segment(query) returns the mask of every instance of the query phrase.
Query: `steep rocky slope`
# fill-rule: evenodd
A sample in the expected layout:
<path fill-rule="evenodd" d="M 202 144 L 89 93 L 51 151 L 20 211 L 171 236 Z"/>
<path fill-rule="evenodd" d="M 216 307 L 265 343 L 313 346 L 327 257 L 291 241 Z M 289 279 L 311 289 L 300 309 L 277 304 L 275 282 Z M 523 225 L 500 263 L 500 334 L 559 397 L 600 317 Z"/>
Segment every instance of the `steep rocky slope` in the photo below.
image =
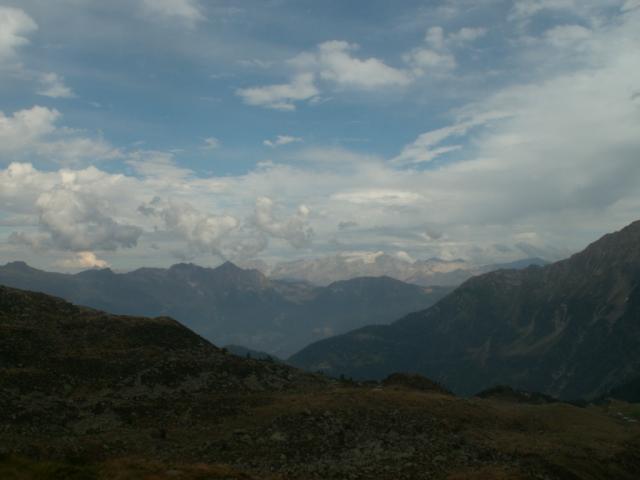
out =
<path fill-rule="evenodd" d="M 522 389 L 540 391 L 565 398 L 595 397 L 637 375 L 640 370 L 640 222 L 635 222 L 619 232 L 607 235 L 571 258 L 545 267 L 530 267 L 524 270 L 502 270 L 472 278 L 433 307 L 407 316 L 389 326 L 367 327 L 311 345 L 289 359 L 293 364 L 309 369 L 362 378 L 381 378 L 395 371 L 416 371 L 435 379 L 459 393 L 470 394 L 496 384 L 506 384 Z"/>

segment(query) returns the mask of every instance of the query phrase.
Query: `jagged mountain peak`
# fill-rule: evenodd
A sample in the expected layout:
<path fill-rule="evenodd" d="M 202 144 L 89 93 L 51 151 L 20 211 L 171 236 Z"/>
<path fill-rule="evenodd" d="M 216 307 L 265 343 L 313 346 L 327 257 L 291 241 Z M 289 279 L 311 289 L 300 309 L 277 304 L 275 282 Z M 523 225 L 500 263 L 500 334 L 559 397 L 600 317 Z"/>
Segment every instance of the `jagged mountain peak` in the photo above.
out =
<path fill-rule="evenodd" d="M 80 277 L 86 276 L 90 276 L 96 278 L 112 277 L 118 275 L 110 268 L 92 268 L 94 269 L 85 270 L 80 272 L 76 275 Z"/>
<path fill-rule="evenodd" d="M 238 266 L 234 263 L 231 261 L 227 260 L 220 265 L 214 268 L 214 270 L 221 272 L 239 272 L 248 271 Z"/>
<path fill-rule="evenodd" d="M 10 269 L 18 271 L 28 271 L 35 270 L 33 267 L 29 266 L 26 262 L 22 261 L 12 261 L 12 262 L 5 263 L 4 268 Z"/>
<path fill-rule="evenodd" d="M 215 279 L 220 279 L 225 281 L 229 281 L 231 285 L 237 282 L 266 286 L 268 280 L 266 276 L 256 269 L 243 269 L 230 261 L 226 261 L 218 266 L 213 268 L 200 266 L 192 263 L 181 263 L 175 264 L 168 269 L 171 274 L 183 276 L 196 277 L 205 277 L 210 280 Z"/>
<path fill-rule="evenodd" d="M 171 265 L 168 269 L 168 271 L 173 272 L 191 272 L 205 270 L 206 268 L 190 262 L 182 262 L 175 264 Z"/>

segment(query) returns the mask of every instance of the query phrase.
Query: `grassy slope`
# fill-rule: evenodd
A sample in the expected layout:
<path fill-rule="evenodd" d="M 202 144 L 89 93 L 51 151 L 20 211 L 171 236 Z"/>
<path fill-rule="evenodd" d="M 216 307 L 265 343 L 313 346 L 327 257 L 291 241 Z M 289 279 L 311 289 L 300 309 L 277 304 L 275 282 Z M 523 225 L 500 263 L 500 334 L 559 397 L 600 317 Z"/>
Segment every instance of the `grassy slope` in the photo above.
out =
<path fill-rule="evenodd" d="M 341 478 L 401 479 L 405 478 L 606 479 L 635 479 L 635 473 L 640 470 L 640 425 L 627 415 L 630 405 L 618 403 L 603 407 L 578 408 L 566 404 L 528 405 L 481 399 L 463 399 L 437 393 L 423 392 L 399 388 L 340 387 L 316 393 L 256 394 L 234 398 L 213 397 L 162 406 L 157 401 L 141 405 L 135 421 L 102 431 L 98 427 L 74 438 L 60 438 L 58 446 L 51 451 L 53 438 L 33 438 L 28 433 L 6 432 L 0 434 L 0 444 L 11 441 L 23 444 L 38 456 L 63 458 L 62 463 L 21 463 L 15 459 L 5 459 L 0 465 L 0 479 L 33 479 L 76 478 L 80 479 L 249 478 Z M 78 476 L 56 477 L 55 472 L 62 467 Z"/>
<path fill-rule="evenodd" d="M 0 479 L 54 480 L 153 479 L 370 479 L 381 480 L 482 478 L 572 480 L 635 479 L 640 468 L 640 428 L 635 407 L 620 403 L 583 409 L 565 404 L 530 405 L 490 399 L 462 399 L 431 389 L 440 387 L 404 375 L 382 385 L 359 385 L 306 374 L 283 365 L 230 356 L 169 319 L 148 319 L 114 316 L 75 306 L 48 296 L 0 287 Z"/>

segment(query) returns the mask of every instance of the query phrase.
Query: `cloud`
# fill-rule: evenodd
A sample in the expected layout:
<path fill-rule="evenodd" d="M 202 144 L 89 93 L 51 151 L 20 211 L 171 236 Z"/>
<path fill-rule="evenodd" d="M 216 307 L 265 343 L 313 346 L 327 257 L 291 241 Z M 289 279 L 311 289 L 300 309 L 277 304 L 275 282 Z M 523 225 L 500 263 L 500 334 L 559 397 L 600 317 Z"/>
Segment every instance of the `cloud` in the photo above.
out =
<path fill-rule="evenodd" d="M 571 10 L 575 9 L 576 4 L 575 0 L 517 0 L 513 5 L 509 15 L 509 19 L 514 20 L 525 20 L 537 14 L 546 10 Z"/>
<path fill-rule="evenodd" d="M 414 75 L 419 76 L 429 73 L 445 73 L 454 69 L 457 64 L 454 56 L 449 53 L 442 53 L 426 48 L 416 48 L 403 56 L 404 60 L 413 67 L 413 71 Z"/>
<path fill-rule="evenodd" d="M 290 83 L 240 89 L 236 90 L 236 94 L 241 97 L 246 104 L 254 106 L 259 106 L 278 110 L 291 111 L 297 109 L 294 102 L 298 101 L 309 100 L 319 94 L 319 91 L 315 85 L 313 75 L 309 73 L 302 73 L 294 77 Z"/>
<path fill-rule="evenodd" d="M 342 231 L 357 227 L 358 223 L 355 221 L 340 221 L 338 225 L 338 229 Z"/>
<path fill-rule="evenodd" d="M 119 183 L 129 183 L 120 177 L 112 177 L 92 167 L 79 171 L 61 171 L 50 175 L 38 171 L 28 164 L 13 164 L 0 174 L 0 196 L 6 204 L 5 208 L 26 211 L 37 217 L 38 232 L 34 234 L 23 232 L 16 232 L 13 236 L 14 243 L 21 242 L 35 248 L 50 248 L 73 251 L 112 250 L 135 247 L 143 229 L 118 220 L 114 215 L 116 199 L 112 200 L 106 193 L 116 197 L 119 193 Z"/>
<path fill-rule="evenodd" d="M 78 252 L 72 257 L 60 260 L 54 263 L 55 265 L 65 269 L 75 270 L 76 269 L 95 269 L 93 268 L 101 269 L 109 267 L 109 263 L 104 260 L 97 258 L 95 253 L 88 251 Z"/>
<path fill-rule="evenodd" d="M 275 211 L 275 205 L 272 199 L 267 197 L 261 197 L 256 200 L 255 211 L 253 221 L 256 227 L 261 231 L 272 237 L 286 240 L 293 248 L 303 248 L 309 246 L 312 241 L 314 233 L 312 228 L 308 225 L 309 208 L 304 205 L 300 205 L 295 214 L 284 218 L 277 215 Z"/>
<path fill-rule="evenodd" d="M 457 62 L 453 50 L 474 41 L 483 36 L 487 33 L 487 29 L 480 27 L 464 27 L 457 31 L 446 34 L 443 28 L 439 26 L 429 28 L 425 35 L 425 46 L 418 46 L 407 53 L 403 55 L 403 60 L 412 67 L 412 74 L 416 77 L 431 74 L 440 75 L 447 74 L 457 67 Z"/>
<path fill-rule="evenodd" d="M 189 203 L 185 202 L 178 202 L 171 200 L 164 202 L 158 196 L 148 203 L 140 205 L 137 210 L 144 215 L 157 217 L 163 221 L 166 230 L 177 234 L 182 238 L 186 240 L 189 247 L 199 252 L 222 255 L 221 250 L 222 240 L 239 227 L 239 221 L 231 215 L 216 215 L 202 212 Z"/>
<path fill-rule="evenodd" d="M 544 37 L 548 42 L 557 47 L 569 47 L 577 43 L 582 42 L 590 38 L 592 33 L 591 30 L 579 25 L 558 25 L 551 28 L 544 33 Z"/>
<path fill-rule="evenodd" d="M 448 38 L 450 42 L 460 45 L 465 43 L 472 42 L 486 35 L 488 31 L 485 27 L 464 27 L 456 32 L 449 34 Z"/>
<path fill-rule="evenodd" d="M 236 93 L 249 105 L 287 111 L 296 110 L 295 102 L 308 100 L 311 104 L 318 101 L 320 90 L 316 82 L 321 82 L 333 88 L 357 90 L 372 90 L 403 87 L 412 83 L 414 79 L 410 71 L 395 68 L 374 57 L 359 59 L 353 54 L 360 49 L 357 44 L 336 40 L 320 43 L 314 51 L 301 53 L 286 62 L 295 72 L 290 83 L 237 89 Z"/>
<path fill-rule="evenodd" d="M 399 165 L 416 164 L 430 162 L 436 158 L 447 153 L 461 149 L 463 145 L 441 145 L 442 142 L 452 137 L 460 137 L 466 135 L 470 129 L 483 125 L 496 120 L 504 118 L 507 114 L 497 111 L 489 111 L 475 117 L 452 125 L 427 132 L 422 134 L 413 142 L 405 146 L 399 154 L 391 160 L 392 164 Z"/>
<path fill-rule="evenodd" d="M 48 233 L 54 246 L 63 250 L 83 251 L 88 250 L 115 250 L 119 248 L 131 248 L 135 246 L 142 233 L 142 229 L 136 226 L 119 223 L 110 216 L 108 203 L 86 191 L 79 191 L 61 186 L 51 191 L 43 193 L 36 202 L 39 212 L 41 229 Z"/>
<path fill-rule="evenodd" d="M 460 136 L 465 134 L 470 127 L 465 123 L 461 124 L 445 127 L 427 132 L 422 134 L 413 142 L 405 146 L 399 154 L 391 160 L 391 163 L 398 165 L 415 164 L 429 162 L 440 156 L 463 147 L 459 145 L 437 146 L 444 140 L 453 136 Z"/>
<path fill-rule="evenodd" d="M 49 162 L 54 162 L 68 165 L 81 163 L 85 161 L 111 160 L 122 157 L 122 152 L 109 144 L 101 138 L 90 138 L 79 136 L 79 132 L 63 127 L 58 127 L 57 123 L 61 116 L 60 111 L 40 106 L 35 106 L 31 108 L 20 110 L 9 116 L 0 111 L 0 163 L 3 154 L 12 158 L 37 156 Z"/>
<path fill-rule="evenodd" d="M 56 129 L 55 123 L 61 115 L 57 110 L 39 106 L 35 106 L 30 109 L 26 109 L 15 112 L 10 116 L 6 116 L 3 112 L 0 111 L 0 152 L 4 153 L 17 151 L 33 145 L 39 143 L 43 137 L 54 132 Z"/>
<path fill-rule="evenodd" d="M 445 40 L 444 29 L 439 26 L 435 26 L 428 29 L 425 35 L 424 41 L 432 48 L 437 49 L 443 49 L 445 46 Z"/>
<path fill-rule="evenodd" d="M 217 251 L 228 257 L 243 249 L 274 259 L 304 254 L 294 247 L 311 243 L 314 254 L 339 250 L 404 251 L 414 258 L 437 256 L 472 258 L 490 264 L 499 256 L 511 260 L 523 255 L 524 243 L 542 248 L 553 245 L 561 252 L 575 251 L 600 234 L 620 227 L 637 217 L 640 210 L 640 162 L 640 112 L 638 99 L 632 100 L 640 87 L 640 60 L 635 53 L 640 42 L 637 10 L 630 10 L 607 22 L 589 24 L 590 36 L 583 44 L 579 62 L 563 62 L 573 47 L 550 44 L 544 32 L 554 28 L 554 24 L 542 24 L 535 42 L 516 44 L 519 70 L 527 72 L 527 80 L 507 74 L 496 84 L 482 86 L 482 96 L 471 88 L 470 102 L 438 117 L 440 105 L 428 108 L 430 125 L 438 118 L 450 119 L 412 137 L 385 160 L 378 156 L 336 148 L 276 149 L 269 152 L 269 160 L 248 171 L 218 175 L 192 171 L 178 153 L 156 152 L 125 153 L 127 164 L 120 174 L 77 166 L 60 169 L 47 163 L 37 168 L 18 162 L 0 170 L 0 217 L 20 226 L 2 227 L 2 242 L 11 229 L 18 231 L 13 238 L 23 245 L 27 237 L 44 249 L 53 249 L 52 228 L 62 229 L 47 217 L 41 220 L 40 197 L 62 189 L 67 196 L 51 204 L 90 204 L 119 225 L 137 226 L 144 230 L 134 253 L 126 256 L 144 264 L 152 242 L 161 249 L 152 253 L 154 260 L 163 252 L 186 251 L 198 262 Z M 34 149 L 25 147 L 23 138 L 36 138 L 26 143 L 51 143 L 53 138 L 83 138 L 79 132 L 68 132 L 56 111 L 40 107 L 26 113 L 30 121 L 19 121 L 22 113 L 6 114 L 0 123 L 2 159 L 31 157 Z M 165 200 L 154 207 L 183 220 L 166 223 L 163 216 L 142 214 L 135 209 L 157 196 Z M 93 236 L 87 242 L 64 240 L 78 251 L 100 251 L 82 245 L 101 243 Z M 357 221 L 359 227 L 336 232 L 340 221 Z M 331 88 L 337 84 L 313 74 L 319 88 Z M 458 149 L 446 160 L 442 156 L 449 147 Z M 60 186 L 72 175 L 74 188 Z M 521 236 L 536 231 L 537 241 Z M 450 34 L 443 30 L 442 37 L 446 47 Z M 4 250 L 23 248 L 3 243 Z M 304 204 L 314 213 L 296 210 Z M 69 214 L 85 225 L 82 215 Z M 423 46 L 432 49 L 437 40 Z M 177 206 L 171 211 L 168 198 Z"/>
<path fill-rule="evenodd" d="M 138 212 L 147 217 L 153 217 L 162 220 L 165 231 L 177 235 L 187 242 L 187 246 L 192 252 L 212 254 L 225 258 L 236 259 L 245 259 L 253 257 L 267 248 L 269 238 L 283 239 L 294 248 L 301 248 L 309 246 L 313 237 L 313 231 L 308 224 L 309 209 L 302 204 L 292 216 L 284 217 L 276 213 L 275 203 L 269 197 L 261 197 L 256 200 L 254 212 L 246 221 L 242 222 L 232 215 L 218 215 L 204 212 L 186 202 L 164 201 L 159 196 L 138 206 Z"/>
<path fill-rule="evenodd" d="M 72 98 L 76 96 L 71 89 L 64 84 L 64 78 L 55 73 L 49 72 L 51 73 L 45 73 L 40 76 L 40 88 L 37 92 L 38 95 L 46 96 L 52 98 Z"/>
<path fill-rule="evenodd" d="M 148 181 L 158 184 L 166 184 L 181 185 L 188 181 L 193 174 L 191 170 L 187 168 L 178 166 L 175 161 L 174 154 L 169 152 L 156 151 L 150 150 L 141 150 L 129 153 L 126 163 L 132 167 L 136 173 L 143 177 Z"/>
<path fill-rule="evenodd" d="M 298 137 L 295 137 L 287 135 L 278 135 L 275 140 L 264 140 L 263 143 L 266 146 L 273 148 L 293 143 L 298 142 L 302 142 L 302 138 Z"/>
<path fill-rule="evenodd" d="M 628 12 L 632 10 L 640 8 L 640 0 L 626 0 L 624 4 L 622 5 L 621 10 L 623 12 Z"/>
<path fill-rule="evenodd" d="M 342 41 L 334 40 L 319 44 L 316 51 L 304 53 L 291 60 L 292 64 L 298 68 L 307 71 L 315 72 L 322 79 L 333 83 L 340 87 L 368 90 L 391 87 L 401 87 L 410 84 L 413 80 L 409 72 L 391 67 L 375 57 L 360 59 L 351 55 L 359 49 L 359 45 Z"/>
<path fill-rule="evenodd" d="M 18 48 L 29 43 L 27 36 L 38 28 L 34 20 L 21 9 L 3 6 L 0 6 L 0 62 L 10 60 L 16 56 Z"/>
<path fill-rule="evenodd" d="M 414 192 L 408 191 L 385 189 L 369 189 L 350 192 L 333 194 L 332 199 L 334 200 L 347 202 L 359 205 L 369 205 L 374 204 L 393 207 L 398 206 L 406 206 L 415 204 L 424 199 L 420 194 Z"/>
<path fill-rule="evenodd" d="M 216 149 L 220 147 L 220 140 L 214 137 L 209 137 L 204 139 L 204 143 L 205 145 L 203 148 L 210 150 Z"/>
<path fill-rule="evenodd" d="M 252 68 L 267 69 L 273 66 L 273 62 L 259 59 L 240 59 L 242 60 L 237 60 L 237 64 L 243 67 Z"/>
<path fill-rule="evenodd" d="M 111 160 L 118 159 L 123 157 L 123 153 L 101 138 L 94 139 L 88 138 L 66 138 L 58 140 L 44 142 L 36 146 L 37 153 L 51 161 L 66 165 L 75 165 L 80 164 L 86 161 Z"/>
<path fill-rule="evenodd" d="M 199 4 L 198 0 L 142 0 L 142 5 L 144 10 L 148 15 L 169 21 L 174 20 L 179 20 L 191 28 L 195 27 L 197 23 L 206 20 Z"/>

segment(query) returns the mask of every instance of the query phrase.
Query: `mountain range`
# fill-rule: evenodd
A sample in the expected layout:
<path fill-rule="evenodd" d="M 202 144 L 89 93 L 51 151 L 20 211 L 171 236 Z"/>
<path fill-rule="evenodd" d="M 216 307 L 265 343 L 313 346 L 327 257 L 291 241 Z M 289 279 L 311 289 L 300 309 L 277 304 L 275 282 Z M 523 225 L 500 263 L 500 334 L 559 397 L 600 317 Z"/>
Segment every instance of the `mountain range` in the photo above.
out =
<path fill-rule="evenodd" d="M 390 254 L 383 252 L 347 252 L 335 255 L 317 258 L 302 259 L 279 263 L 267 270 L 271 278 L 302 280 L 319 285 L 327 285 L 335 281 L 344 280 L 362 276 L 387 276 L 403 281 L 424 286 L 457 286 L 473 276 L 495 270 L 506 268 L 524 268 L 530 265 L 544 265 L 549 262 L 539 258 L 527 258 L 508 263 L 497 264 L 477 265 L 462 259 L 449 260 L 434 258 L 423 260 L 413 260 L 406 255 Z"/>
<path fill-rule="evenodd" d="M 171 316 L 206 338 L 220 345 L 235 344 L 284 358 L 314 341 L 371 323 L 387 323 L 405 314 L 428 307 L 451 291 L 451 287 L 423 287 L 409 284 L 387 277 L 367 277 L 335 282 L 325 287 L 316 287 L 305 282 L 269 279 L 256 269 L 242 269 L 229 262 L 212 269 L 189 264 L 177 264 L 167 269 L 143 268 L 127 273 L 116 273 L 109 269 L 95 269 L 73 274 L 47 272 L 35 269 L 22 262 L 12 262 L 0 268 L 0 284 L 56 295 L 74 303 L 118 314 L 149 316 Z"/>
<path fill-rule="evenodd" d="M 637 377 L 640 369 L 640 220 L 618 232 L 607 235 L 568 259 L 544 267 L 532 266 L 522 270 L 500 270 L 471 278 L 434 306 L 406 316 L 390 325 L 369 326 L 310 345 L 289 359 L 292 364 L 311 370 L 358 378 L 381 378 L 395 371 L 415 371 L 437 380 L 458 393 L 470 394 L 496 384 L 505 384 L 517 388 L 542 392 L 563 398 L 594 398 L 625 382 Z"/>

